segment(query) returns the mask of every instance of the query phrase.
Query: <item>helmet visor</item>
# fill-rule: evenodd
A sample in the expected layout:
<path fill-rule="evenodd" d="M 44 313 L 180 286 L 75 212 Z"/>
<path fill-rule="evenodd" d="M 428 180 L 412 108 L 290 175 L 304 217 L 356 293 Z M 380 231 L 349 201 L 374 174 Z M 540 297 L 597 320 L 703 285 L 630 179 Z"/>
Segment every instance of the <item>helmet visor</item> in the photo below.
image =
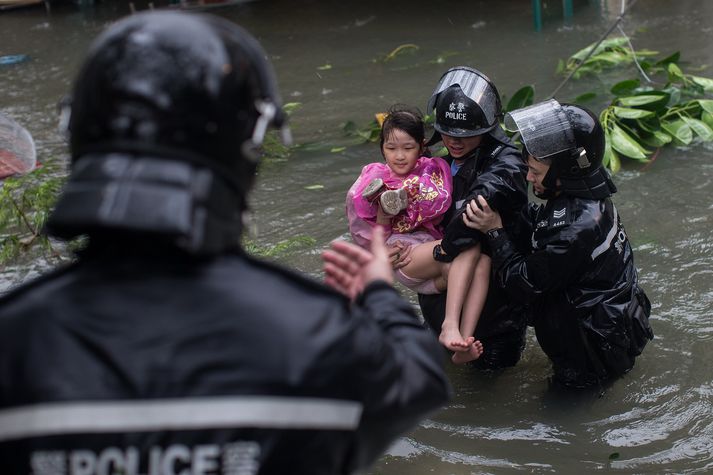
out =
<path fill-rule="evenodd" d="M 0 114 L 0 179 L 15 175 L 27 173 L 36 167 L 36 154 L 34 141 L 28 131 L 10 118 Z"/>
<path fill-rule="evenodd" d="M 489 79 L 472 68 L 462 67 L 449 69 L 441 78 L 430 98 L 427 107 L 427 111 L 432 111 L 434 109 L 438 95 L 452 85 L 458 85 L 466 96 L 475 102 L 482 110 L 488 123 L 494 124 L 498 113 L 497 106 L 499 102 L 497 93 L 490 83 Z"/>
<path fill-rule="evenodd" d="M 556 100 L 553 99 L 507 113 L 504 118 L 505 129 L 513 132 L 519 131 L 522 141 L 528 152 L 536 158 L 543 159 L 563 151 L 574 149 L 576 144 L 573 130 L 564 110 Z"/>

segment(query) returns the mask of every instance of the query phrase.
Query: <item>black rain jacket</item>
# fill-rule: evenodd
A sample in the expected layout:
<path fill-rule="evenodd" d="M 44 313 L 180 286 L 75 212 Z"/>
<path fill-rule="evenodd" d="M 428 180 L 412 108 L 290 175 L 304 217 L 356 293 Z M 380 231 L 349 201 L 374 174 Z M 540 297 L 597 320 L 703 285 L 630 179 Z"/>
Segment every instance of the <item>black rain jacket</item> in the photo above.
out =
<path fill-rule="evenodd" d="M 385 283 L 373 283 L 354 306 L 326 287 L 281 268 L 236 253 L 201 259 L 154 248 L 143 253 L 131 248 L 138 243 L 126 243 L 123 252 L 89 253 L 74 265 L 16 289 L 0 299 L 0 473 L 45 475 L 164 474 L 348 474 L 370 465 L 399 434 L 414 427 L 421 418 L 447 402 L 449 390 L 438 342 L 421 324 L 410 305 Z"/>
<path fill-rule="evenodd" d="M 533 322 L 539 344 L 552 361 L 556 379 L 566 385 L 585 386 L 621 375 L 632 368 L 635 358 L 654 335 L 649 323 L 650 302 L 639 285 L 631 246 L 611 199 L 592 200 L 568 196 L 563 194 L 542 205 L 529 204 L 523 220 L 531 226 L 531 252 L 520 252 L 505 232 L 491 241 L 493 265 L 500 282 L 514 298 L 529 301 L 533 312 Z"/>

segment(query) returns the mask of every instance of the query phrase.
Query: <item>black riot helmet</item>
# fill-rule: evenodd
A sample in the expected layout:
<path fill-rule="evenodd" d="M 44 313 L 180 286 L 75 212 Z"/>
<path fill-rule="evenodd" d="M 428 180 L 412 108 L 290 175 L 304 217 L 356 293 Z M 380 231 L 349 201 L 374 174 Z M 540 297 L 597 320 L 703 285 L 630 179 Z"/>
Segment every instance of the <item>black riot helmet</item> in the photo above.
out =
<path fill-rule="evenodd" d="M 289 140 L 274 74 L 261 46 L 249 33 L 227 20 L 209 15 L 151 11 L 130 16 L 109 27 L 93 44 L 76 80 L 69 106 L 67 125 L 72 159 L 72 173 L 48 226 L 50 232 L 61 237 L 121 232 L 163 236 L 191 252 L 212 252 L 233 246 L 239 237 L 243 212 L 247 207 L 247 194 L 254 180 L 259 149 L 268 126 L 282 127 L 284 140 Z"/>
<path fill-rule="evenodd" d="M 427 111 L 435 111 L 435 120 L 434 127 L 438 133 L 456 137 L 470 137 L 488 133 L 498 125 L 498 119 L 501 113 L 501 104 L 499 95 L 493 83 L 483 74 L 475 69 L 463 66 L 450 69 L 442 76 L 432 94 L 427 106 Z M 440 137 L 434 136 L 428 144 L 435 143 Z"/>
<path fill-rule="evenodd" d="M 510 112 L 505 115 L 505 125 L 509 130 L 520 132 L 523 148 L 523 156 L 530 156 L 551 166 L 542 183 L 549 191 L 547 198 L 559 191 L 574 196 L 597 199 L 604 198 L 616 192 L 616 188 L 602 163 L 605 150 L 605 139 L 604 132 L 598 119 L 592 112 L 580 106 L 560 103 L 553 99 Z"/>

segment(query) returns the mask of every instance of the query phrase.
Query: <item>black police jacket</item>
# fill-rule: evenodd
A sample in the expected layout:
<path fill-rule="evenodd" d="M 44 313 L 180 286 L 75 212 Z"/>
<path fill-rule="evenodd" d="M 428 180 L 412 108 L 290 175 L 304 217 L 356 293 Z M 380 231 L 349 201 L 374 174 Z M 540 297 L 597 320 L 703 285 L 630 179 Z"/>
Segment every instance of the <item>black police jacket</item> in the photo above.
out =
<path fill-rule="evenodd" d="M 465 160 L 453 178 L 453 198 L 451 207 L 443 221 L 446 225 L 441 246 L 449 256 L 455 256 L 462 250 L 487 241 L 480 232 L 467 227 L 463 222 L 462 216 L 468 203 L 479 195 L 483 196 L 492 208 L 500 213 L 513 236 L 521 235 L 518 229 L 519 220 L 515 219 L 527 203 L 527 167 L 520 153 L 498 126 L 494 131 L 484 137 L 484 143 L 475 150 L 473 155 Z M 451 164 L 454 159 L 449 155 L 444 158 Z"/>
<path fill-rule="evenodd" d="M 128 474 L 348 474 L 373 462 L 397 435 L 413 427 L 424 415 L 446 403 L 449 391 L 437 341 L 420 323 L 409 304 L 384 282 L 370 285 L 355 305 L 320 284 L 238 253 L 200 259 L 154 249 L 142 254 L 132 250 L 86 256 L 73 266 L 21 287 L 0 299 L 0 474 Z"/>
<path fill-rule="evenodd" d="M 639 285 L 631 246 L 611 199 L 594 200 L 560 195 L 543 205 L 530 204 L 524 218 L 531 228 L 531 252 L 520 252 L 512 242 L 507 232 L 491 240 L 493 265 L 500 282 L 514 298 L 529 301 L 532 308 L 534 325 L 538 341 L 553 363 L 556 378 L 565 384 L 586 385 L 620 375 L 632 368 L 635 358 L 653 336 L 649 322 L 650 302 Z"/>

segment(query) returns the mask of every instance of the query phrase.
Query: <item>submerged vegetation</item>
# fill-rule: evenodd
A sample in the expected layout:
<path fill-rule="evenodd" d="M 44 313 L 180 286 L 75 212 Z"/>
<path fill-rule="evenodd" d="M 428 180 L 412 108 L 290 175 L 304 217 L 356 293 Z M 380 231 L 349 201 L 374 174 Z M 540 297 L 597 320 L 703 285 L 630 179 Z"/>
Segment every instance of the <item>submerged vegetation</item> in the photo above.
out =
<path fill-rule="evenodd" d="M 53 206 L 64 179 L 51 176 L 47 169 L 43 167 L 24 177 L 9 178 L 5 180 L 0 188 L 0 264 L 7 262 L 18 255 L 31 249 L 37 249 L 49 256 L 60 257 L 59 252 L 54 249 L 50 241 L 42 232 L 46 220 Z"/>

